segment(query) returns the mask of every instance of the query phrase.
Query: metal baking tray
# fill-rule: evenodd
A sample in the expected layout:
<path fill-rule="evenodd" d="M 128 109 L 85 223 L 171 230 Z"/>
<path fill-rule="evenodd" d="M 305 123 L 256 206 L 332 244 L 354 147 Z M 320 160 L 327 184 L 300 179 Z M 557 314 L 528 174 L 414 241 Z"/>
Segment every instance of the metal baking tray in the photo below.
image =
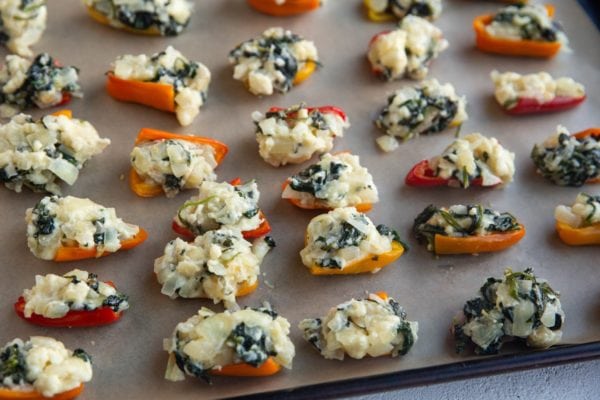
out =
<path fill-rule="evenodd" d="M 561 123 L 573 132 L 598 124 L 596 110 L 600 109 L 599 34 L 580 7 L 558 1 L 556 13 L 571 40 L 571 51 L 549 60 L 505 57 L 484 54 L 474 49 L 473 16 L 497 9 L 497 2 L 447 1 L 438 24 L 451 44 L 432 65 L 429 76 L 454 84 L 458 93 L 467 95 L 469 117 L 461 133 L 479 132 L 496 137 L 516 155 L 516 180 L 503 190 L 434 188 L 421 189 L 404 186 L 403 178 L 413 164 L 441 152 L 454 137 L 451 131 L 413 139 L 388 155 L 378 150 L 374 140 L 380 134 L 371 122 L 389 93 L 411 81 L 383 82 L 370 74 L 365 52 L 371 36 L 394 25 L 367 22 L 360 1 L 331 0 L 319 11 L 292 18 L 274 18 L 254 12 L 241 0 L 199 0 L 190 25 L 182 35 L 172 38 L 138 36 L 97 24 L 88 17 L 80 1 L 49 2 L 48 29 L 34 50 L 48 52 L 67 65 L 79 66 L 85 97 L 70 104 L 75 116 L 89 120 L 112 144 L 85 167 L 74 187 L 65 187 L 63 193 L 88 198 L 116 209 L 119 216 L 148 230 L 150 237 L 141 247 L 100 259 L 60 264 L 35 259 L 26 248 L 24 214 L 42 195 L 25 191 L 19 194 L 0 188 L 0 266 L 1 270 L 0 342 L 32 335 L 51 335 L 72 348 L 82 347 L 93 355 L 95 377 L 87 386 L 84 398 L 217 398 L 247 395 L 311 397 L 378 390 L 600 356 L 600 341 L 598 248 L 563 246 L 554 232 L 553 208 L 558 204 L 570 204 L 581 189 L 554 186 L 537 175 L 528 155 L 534 143 L 543 141 Z M 173 199 L 136 197 L 128 188 L 129 153 L 139 128 L 147 127 L 214 137 L 228 144 L 231 151 L 217 170 L 219 180 L 257 179 L 261 193 L 260 205 L 272 224 L 277 247 L 263 261 L 260 289 L 238 301 L 243 306 L 269 302 L 290 321 L 297 354 L 292 368 L 270 378 L 246 379 L 215 377 L 211 386 L 191 378 L 174 384 L 163 379 L 167 355 L 162 349 L 162 339 L 168 337 L 177 323 L 190 317 L 203 305 L 219 312 L 223 307 L 204 300 L 172 300 L 162 294 L 153 273 L 153 260 L 161 255 L 165 244 L 175 237 L 170 228 L 171 217 L 192 192 L 183 193 Z M 356 152 L 373 174 L 382 199 L 369 214 L 374 223 L 385 223 L 397 229 L 412 249 L 396 262 L 378 273 L 356 276 L 313 277 L 299 259 L 305 226 L 317 213 L 298 209 L 280 199 L 280 187 L 285 178 L 309 164 L 272 168 L 259 157 L 250 113 L 274 106 L 289 106 L 304 101 L 311 105 L 338 105 L 346 111 L 352 125 L 334 149 Z M 562 345 L 544 352 L 508 347 L 504 356 L 480 357 L 455 355 L 448 329 L 452 319 L 488 276 L 500 276 L 508 265 L 516 269 L 531 267 L 560 291 L 566 318 Z M 405 357 L 336 361 L 324 359 L 303 340 L 297 325 L 302 318 L 324 315 L 330 307 L 369 291 L 385 290 L 406 308 L 409 319 L 420 321 L 419 341 Z M 173 115 L 136 105 L 116 102 L 104 92 L 105 73 L 117 55 L 158 52 L 171 44 L 190 58 L 207 64 L 213 76 L 207 103 L 192 126 L 181 128 Z M 130 295 L 131 307 L 117 325 L 88 329 L 47 329 L 28 324 L 17 317 L 11 306 L 24 289 L 33 286 L 35 274 L 64 273 L 76 267 L 92 271 Z M 517 246 L 496 254 L 434 257 L 418 244 L 410 234 L 413 218 L 429 204 L 446 205 L 475 202 L 514 213 L 527 228 L 527 236 Z M 282 26 L 316 42 L 323 66 L 308 80 L 285 95 L 256 98 L 234 80 L 226 57 L 232 47 L 272 26 Z M 587 86 L 588 100 L 577 109 L 556 114 L 516 117 L 505 115 L 493 99 L 489 74 L 492 69 L 525 73 L 545 70 L 556 76 L 569 75 Z M 596 187 L 585 187 L 586 192 L 597 193 Z M 33 110 L 34 117 L 46 112 Z"/>

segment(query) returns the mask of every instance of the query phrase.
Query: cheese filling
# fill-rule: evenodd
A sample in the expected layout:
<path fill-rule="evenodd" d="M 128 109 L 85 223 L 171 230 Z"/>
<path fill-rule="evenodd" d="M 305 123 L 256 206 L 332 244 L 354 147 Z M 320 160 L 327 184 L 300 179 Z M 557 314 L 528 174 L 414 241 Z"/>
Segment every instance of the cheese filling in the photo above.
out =
<path fill-rule="evenodd" d="M 399 19 L 401 19 L 408 15 L 413 15 L 425 18 L 431 20 L 437 19 L 440 15 L 442 10 L 442 4 L 441 0 L 367 0 L 365 3 L 371 11 L 381 14 L 386 14 L 395 16 Z"/>
<path fill-rule="evenodd" d="M 208 231 L 189 243 L 178 238 L 168 243 L 165 248 L 164 255 L 156 259 L 154 265 L 154 271 L 159 282 L 162 286 L 161 292 L 172 298 L 208 298 L 213 300 L 215 304 L 222 301 L 228 309 L 237 307 L 235 299 L 238 290 L 256 286 L 261 262 L 266 254 L 274 244 L 270 238 L 258 239 L 252 243 L 245 240 L 240 231 L 226 228 L 222 228 L 218 230 Z"/>
<path fill-rule="evenodd" d="M 600 196 L 595 196 L 584 193 L 579 193 L 576 198 L 574 203 L 570 206 L 560 205 L 555 208 L 555 219 L 559 222 L 564 223 L 574 228 L 579 228 L 589 226 L 600 223 Z"/>
<path fill-rule="evenodd" d="M 392 298 L 384 299 L 375 294 L 370 294 L 368 298 L 359 300 L 353 299 L 330 309 L 325 317 L 312 319 L 306 319 L 300 322 L 299 327 L 303 332 L 303 337 L 316 348 L 324 358 L 343 360 L 345 354 L 358 360 L 367 356 L 375 357 L 385 355 L 399 356 L 407 354 L 417 340 L 418 323 L 406 320 L 406 314 L 402 307 Z"/>
<path fill-rule="evenodd" d="M 382 225 L 376 227 L 373 223 L 365 214 L 357 212 L 354 207 L 337 208 L 325 214 L 318 215 L 309 222 L 306 233 L 305 248 L 299 252 L 304 265 L 310 268 L 316 266 L 323 268 L 343 269 L 355 262 L 389 252 L 392 248 L 392 241 L 399 241 L 397 233 Z"/>
<path fill-rule="evenodd" d="M 404 141 L 420 135 L 439 132 L 451 126 L 458 126 L 468 119 L 466 112 L 466 100 L 464 96 L 460 97 L 456 95 L 454 87 L 449 83 L 442 85 L 435 79 L 431 79 L 414 86 L 407 86 L 400 89 L 388 97 L 387 104 L 375 120 L 375 125 L 387 134 L 376 140 L 383 151 L 390 151 L 396 148 L 398 144 L 397 137 Z"/>
<path fill-rule="evenodd" d="M 155 31 L 164 36 L 172 36 L 180 34 L 189 22 L 193 8 L 193 2 L 186 0 L 83 0 L 85 5 L 89 8 L 99 13 L 108 19 L 110 25 L 117 28 L 128 28 L 137 31 Z"/>
<path fill-rule="evenodd" d="M 479 205 L 454 205 L 448 208 L 444 207 L 440 208 L 430 205 L 414 220 L 413 231 L 420 243 L 426 243 L 428 250 L 434 251 L 435 247 L 435 235 L 441 235 L 455 237 L 482 236 L 512 231 L 521 229 L 519 224 L 514 216 L 506 212 L 502 213 Z"/>
<path fill-rule="evenodd" d="M 124 55 L 117 58 L 112 66 L 114 75 L 122 80 L 132 80 L 144 82 L 153 82 L 171 85 L 175 92 L 175 113 L 180 124 L 184 126 L 190 125 L 196 117 L 206 100 L 208 88 L 211 80 L 211 74 L 206 66 L 198 62 L 190 61 L 171 45 L 164 50 L 149 57 L 143 54 L 139 55 Z"/>
<path fill-rule="evenodd" d="M 560 186 L 582 186 L 586 181 L 596 179 L 600 174 L 600 137 L 592 135 L 579 139 L 571 135 L 565 127 L 559 125 L 553 135 L 540 144 L 535 144 L 531 153 L 531 157 L 539 173 L 547 179 Z"/>
<path fill-rule="evenodd" d="M 264 31 L 260 37 L 248 40 L 239 45 L 229 53 L 229 62 L 234 65 L 234 79 L 244 82 L 249 91 L 256 95 L 271 95 L 275 91 L 284 93 L 290 90 L 299 71 L 301 71 L 310 63 L 318 64 L 318 54 L 314 43 L 306 40 L 288 30 L 278 27 L 273 27 Z"/>
<path fill-rule="evenodd" d="M 33 54 L 30 47 L 39 41 L 46 27 L 47 9 L 45 0 L 0 0 L 0 42 L 6 45 L 10 51 L 24 57 L 31 57 Z"/>
<path fill-rule="evenodd" d="M 568 40 L 560 24 L 552 19 L 548 13 L 548 10 L 541 4 L 529 4 L 525 5 L 511 5 L 504 8 L 494 15 L 492 22 L 486 26 L 486 31 L 491 35 L 496 37 L 517 40 L 527 40 L 547 42 L 560 42 L 566 45 Z"/>
<path fill-rule="evenodd" d="M 534 276 L 531 268 L 521 272 L 517 272 L 507 269 L 504 274 L 504 279 L 489 278 L 481 288 L 479 297 L 467 301 L 463 309 L 464 318 L 453 326 L 457 352 L 461 352 L 467 345 L 474 345 L 476 354 L 494 354 L 498 352 L 506 339 L 512 337 L 526 340 L 527 345 L 537 348 L 547 348 L 559 342 L 562 336 L 562 328 L 565 317 L 559 298 L 559 293 L 553 290 L 547 282 Z"/>
<path fill-rule="evenodd" d="M 116 252 L 121 246 L 122 241 L 133 238 L 140 231 L 138 226 L 126 223 L 116 216 L 115 209 L 105 207 L 86 198 L 49 196 L 45 196 L 32 208 L 26 209 L 27 235 L 27 243 L 30 250 L 36 257 L 47 260 L 53 260 L 59 247 L 77 247 L 85 249 L 96 249 L 97 255 L 107 252 Z"/>
<path fill-rule="evenodd" d="M 129 309 L 128 296 L 118 292 L 113 286 L 98 280 L 97 275 L 76 269 L 61 276 L 53 274 L 41 275 L 35 275 L 35 286 L 22 292 L 25 301 L 24 314 L 27 319 L 36 314 L 48 318 L 59 318 L 63 317 L 73 310 L 91 311 L 103 307 L 109 307 L 115 312 L 120 312 Z"/>
<path fill-rule="evenodd" d="M 26 342 L 18 338 L 11 341 L 0 349 L 0 389 L 5 389 L 23 392 L 36 391 L 45 397 L 49 398 L 77 387 L 83 383 L 91 380 L 92 374 L 91 358 L 83 349 L 77 349 L 73 351 L 66 349 L 62 342 L 49 337 L 33 336 Z"/>
<path fill-rule="evenodd" d="M 316 202 L 326 208 L 334 208 L 352 206 L 362 204 L 379 202 L 378 193 L 371 175 L 366 168 L 360 165 L 358 156 L 347 153 L 332 154 L 328 153 L 322 155 L 318 163 L 312 165 L 288 179 L 288 184 L 282 194 L 282 198 L 298 200 L 303 205 L 308 207 L 314 206 Z"/>
<path fill-rule="evenodd" d="M 150 185 L 161 185 L 167 197 L 174 197 L 180 190 L 199 188 L 204 181 L 213 181 L 217 178 L 214 170 L 217 165 L 214 150 L 211 146 L 178 139 L 169 139 L 141 143 L 134 147 L 130 155 L 131 165 L 135 171 L 144 182 Z"/>
<path fill-rule="evenodd" d="M 20 192 L 24 185 L 35 191 L 55 193 L 60 193 L 59 181 L 65 182 L 69 185 L 73 185 L 85 163 L 94 156 L 101 153 L 110 143 L 109 139 L 100 138 L 96 130 L 89 122 L 64 116 L 47 115 L 35 122 L 30 115 L 20 114 L 15 116 L 7 123 L 0 126 L 0 181 L 9 189 Z"/>
<path fill-rule="evenodd" d="M 4 64 L 0 69 L 0 117 L 6 118 L 15 114 L 20 110 L 33 107 L 46 108 L 60 104 L 70 97 L 83 97 L 78 80 L 78 69 L 72 66 L 66 67 L 58 66 L 56 61 L 46 53 L 42 53 L 31 60 L 15 55 L 6 55 Z"/>
<path fill-rule="evenodd" d="M 258 228 L 262 221 L 259 211 L 258 202 L 260 195 L 256 182 L 252 180 L 243 184 L 235 185 L 225 182 L 219 183 L 206 181 L 201 184 L 198 195 L 191 198 L 182 205 L 174 219 L 177 224 L 186 228 L 195 235 L 199 235 L 207 231 L 219 229 L 225 227 L 242 231 L 250 231 Z"/>
<path fill-rule="evenodd" d="M 292 163 L 300 163 L 309 159 L 316 153 L 324 153 L 332 150 L 334 138 L 343 136 L 343 131 L 350 126 L 349 122 L 336 113 L 328 112 L 322 112 L 315 108 L 309 110 L 304 104 L 301 104 L 277 111 L 269 111 L 264 115 L 256 110 L 252 115 L 256 128 L 256 136 L 259 146 L 259 153 L 266 162 L 276 167 Z"/>
<path fill-rule="evenodd" d="M 291 369 L 295 351 L 294 345 L 289 337 L 290 324 L 286 319 L 278 315 L 269 307 L 247 308 L 233 312 L 227 311 L 217 314 L 204 307 L 186 321 L 178 324 L 170 338 L 164 340 L 164 348 L 170 355 L 164 378 L 173 381 L 185 380 L 185 375 L 202 378 L 208 382 L 210 371 L 217 371 L 226 366 L 245 363 L 258 368 L 270 357 L 281 366 Z"/>
<path fill-rule="evenodd" d="M 512 181 L 515 172 L 514 161 L 515 155 L 500 145 L 496 138 L 488 138 L 478 133 L 472 133 L 461 138 L 455 139 L 452 144 L 445 149 L 442 155 L 435 157 L 429 161 L 430 168 L 434 171 L 435 175 L 444 179 L 455 179 L 459 186 L 466 188 L 476 179 L 481 179 L 483 186 L 505 185 Z"/>
<path fill-rule="evenodd" d="M 494 70 L 491 74 L 491 78 L 495 85 L 495 98 L 502 107 L 508 109 L 515 107 L 520 99 L 534 99 L 541 103 L 548 103 L 558 97 L 571 98 L 579 98 L 585 96 L 585 89 L 583 85 L 574 81 L 571 77 L 562 77 L 554 80 L 551 75 L 545 72 L 523 75 L 513 72 L 500 73 Z"/>
<path fill-rule="evenodd" d="M 369 46 L 368 58 L 374 71 L 380 74 L 385 79 L 389 81 L 406 77 L 419 80 L 424 79 L 428 72 L 428 66 L 440 53 L 448 47 L 448 42 L 443 38 L 442 31 L 426 20 L 420 17 L 408 15 L 400 22 L 398 29 L 382 33 L 376 36 Z"/>

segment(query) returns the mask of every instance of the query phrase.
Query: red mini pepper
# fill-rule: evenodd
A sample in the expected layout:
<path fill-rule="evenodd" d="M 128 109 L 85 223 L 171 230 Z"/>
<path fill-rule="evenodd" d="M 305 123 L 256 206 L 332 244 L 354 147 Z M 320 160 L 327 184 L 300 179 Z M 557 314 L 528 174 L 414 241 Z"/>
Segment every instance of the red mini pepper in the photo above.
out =
<path fill-rule="evenodd" d="M 561 111 L 575 107 L 580 104 L 586 99 L 585 95 L 578 97 L 572 97 L 558 96 L 547 102 L 541 102 L 537 99 L 533 98 L 519 98 L 516 104 L 510 107 L 504 108 L 505 111 L 509 114 L 517 115 L 521 114 L 540 113 Z"/>
<path fill-rule="evenodd" d="M 442 178 L 435 175 L 435 171 L 429 166 L 429 160 L 423 160 L 414 165 L 405 178 L 405 184 L 412 186 L 426 187 L 443 186 L 451 186 L 453 187 L 460 186 L 460 182 L 455 178 Z M 469 181 L 469 186 L 482 186 L 483 178 L 477 178 Z M 491 185 L 490 188 L 497 185 Z"/>

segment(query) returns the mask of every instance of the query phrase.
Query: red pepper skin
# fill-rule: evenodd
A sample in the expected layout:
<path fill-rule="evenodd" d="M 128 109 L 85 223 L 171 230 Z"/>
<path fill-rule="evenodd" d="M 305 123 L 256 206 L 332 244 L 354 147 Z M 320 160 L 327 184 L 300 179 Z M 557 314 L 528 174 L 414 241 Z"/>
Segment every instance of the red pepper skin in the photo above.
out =
<path fill-rule="evenodd" d="M 61 101 L 55 106 L 61 106 L 66 104 L 70 102 L 72 98 L 71 94 L 69 93 L 63 93 L 62 96 Z"/>
<path fill-rule="evenodd" d="M 70 310 L 65 316 L 58 318 L 49 318 L 33 313 L 30 318 L 24 316 L 25 300 L 22 295 L 14 305 L 14 308 L 18 316 L 31 323 L 37 325 L 49 327 L 90 327 L 110 324 L 118 321 L 121 317 L 122 312 L 115 312 L 110 307 L 106 306 L 93 310 L 86 311 L 84 310 Z"/>
<path fill-rule="evenodd" d="M 329 113 L 330 114 L 335 114 L 342 118 L 345 121 L 347 121 L 347 116 L 345 112 L 341 108 L 334 106 L 321 106 L 319 107 L 307 107 L 308 112 L 313 112 L 311 111 L 317 110 L 325 114 Z M 267 112 L 274 112 L 285 111 L 286 109 L 282 107 L 271 107 Z"/>
<path fill-rule="evenodd" d="M 536 99 L 532 98 L 520 98 L 515 106 L 510 108 L 506 108 L 505 110 L 508 114 L 515 115 L 537 113 L 556 112 L 576 107 L 586 99 L 586 95 L 579 97 L 555 97 L 552 101 L 546 102 L 540 102 Z"/>
<path fill-rule="evenodd" d="M 414 165 L 405 178 L 405 183 L 410 186 L 424 187 L 447 186 L 460 186 L 457 180 L 453 178 L 451 179 L 445 179 L 434 175 L 434 171 L 430 168 L 428 160 L 423 160 Z M 482 178 L 477 178 L 469 182 L 469 186 L 482 186 Z M 487 187 L 492 187 L 496 185 L 492 185 Z"/>

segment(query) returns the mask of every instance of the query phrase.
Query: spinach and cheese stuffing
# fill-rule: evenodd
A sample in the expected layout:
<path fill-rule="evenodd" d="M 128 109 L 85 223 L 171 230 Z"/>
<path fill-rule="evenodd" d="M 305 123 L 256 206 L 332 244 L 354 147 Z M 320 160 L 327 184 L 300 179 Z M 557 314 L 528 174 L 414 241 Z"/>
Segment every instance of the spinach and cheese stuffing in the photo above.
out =
<path fill-rule="evenodd" d="M 542 72 L 523 75 L 513 72 L 509 72 L 501 73 L 495 70 L 491 74 L 491 78 L 495 86 L 495 90 L 494 95 L 497 101 L 503 108 L 508 109 L 515 107 L 520 99 L 534 99 L 541 103 L 546 103 L 551 102 L 558 97 L 561 98 L 579 98 L 585 96 L 585 89 L 583 85 L 575 81 L 569 77 L 562 77 L 555 79 L 546 72 Z"/>
<path fill-rule="evenodd" d="M 361 204 L 371 204 L 379 201 L 378 192 L 371 175 L 366 168 L 360 165 L 358 156 L 345 152 L 336 154 L 327 153 L 321 156 L 319 162 L 311 165 L 297 174 L 288 179 L 288 184 L 283 191 L 282 198 L 293 200 L 305 208 L 334 208 L 352 206 L 357 206 Z"/>
<path fill-rule="evenodd" d="M 505 212 L 502 213 L 479 205 L 454 205 L 447 208 L 430 205 L 414 219 L 413 231 L 419 243 L 427 244 L 427 249 L 431 251 L 435 251 L 435 236 L 439 235 L 455 237 L 484 236 L 514 231 L 522 229 L 516 218 L 509 213 Z"/>
<path fill-rule="evenodd" d="M 405 78 L 420 80 L 426 77 L 429 65 L 440 53 L 448 47 L 448 41 L 443 38 L 442 31 L 426 20 L 420 17 L 409 15 L 402 20 L 397 29 L 381 33 L 374 37 L 369 45 L 368 58 L 371 64 L 373 71 L 388 81 Z"/>
<path fill-rule="evenodd" d="M 404 141 L 420 135 L 440 132 L 451 126 L 459 126 L 468 118 L 466 112 L 466 100 L 464 96 L 459 97 L 451 83 L 441 84 L 435 79 L 431 79 L 414 86 L 406 86 L 396 91 L 388 97 L 386 105 L 375 120 L 375 125 L 386 133 L 377 139 L 378 146 L 385 151 L 394 151 L 398 146 L 397 138 Z"/>
<path fill-rule="evenodd" d="M 468 346 L 474 346 L 475 353 L 485 355 L 498 353 L 503 344 L 510 339 L 525 341 L 528 346 L 536 348 L 547 348 L 559 342 L 562 336 L 562 328 L 565 318 L 559 298 L 559 293 L 551 288 L 546 281 L 535 276 L 532 269 L 527 269 L 521 273 L 506 269 L 503 280 L 490 277 L 480 289 L 479 296 L 466 302 L 463 309 L 463 315 L 460 321 L 455 321 L 453 328 L 457 352 L 461 352 Z"/>
<path fill-rule="evenodd" d="M 213 299 L 214 303 L 223 302 L 227 308 L 233 308 L 237 306 L 235 299 L 238 292 L 247 292 L 258 284 L 258 275 L 260 271 L 260 265 L 264 257 L 274 243 L 271 238 L 258 239 L 251 243 L 244 239 L 240 231 L 234 229 L 222 228 L 218 230 L 209 231 L 198 237 L 192 242 L 187 242 L 178 238 L 169 242 L 165 247 L 163 256 L 156 259 L 154 265 L 154 271 L 159 282 L 162 286 L 161 292 L 172 298 L 206 298 Z"/>
<path fill-rule="evenodd" d="M 316 266 L 320 268 L 341 270 L 352 267 L 356 263 L 360 263 L 367 259 L 376 259 L 392 250 L 392 242 L 400 242 L 397 232 L 383 225 L 375 226 L 371 220 L 363 213 L 358 212 L 354 207 L 335 208 L 327 213 L 316 216 L 309 222 L 306 233 L 305 247 L 299 252 L 304 265 L 309 268 Z M 373 273 L 379 272 L 380 267 L 371 271 Z"/>
<path fill-rule="evenodd" d="M 73 310 L 91 311 L 103 307 L 109 307 L 115 312 L 120 312 L 129 309 L 128 296 L 119 292 L 112 286 L 99 280 L 96 274 L 76 269 L 61 275 L 51 274 L 35 276 L 35 285 L 30 289 L 25 289 L 22 296 L 25 301 L 24 312 L 25 317 L 29 318 L 34 314 L 49 318 L 60 318 Z"/>
<path fill-rule="evenodd" d="M 265 114 L 255 111 L 252 115 L 256 128 L 256 136 L 259 146 L 259 154 L 266 162 L 276 167 L 292 163 L 300 163 L 309 159 L 316 153 L 326 153 L 332 149 L 334 138 L 343 136 L 343 131 L 350 126 L 348 120 L 337 113 L 320 111 L 316 108 L 308 108 L 303 104 L 276 111 L 270 111 Z"/>
<path fill-rule="evenodd" d="M 317 50 L 313 42 L 304 39 L 298 35 L 279 27 L 275 27 L 265 30 L 259 37 L 245 41 L 239 45 L 229 53 L 229 62 L 234 65 L 234 71 L 233 78 L 243 82 L 250 92 L 256 95 L 272 95 L 274 91 L 285 93 L 298 83 L 297 79 L 306 73 L 307 68 L 313 68 L 319 63 Z"/>
<path fill-rule="evenodd" d="M 59 66 L 53 58 L 45 52 L 38 55 L 32 60 L 15 55 L 6 55 L 4 63 L 0 69 L 0 117 L 7 118 L 22 110 L 33 107 L 46 108 L 65 103 L 72 97 L 83 97 L 79 83 L 78 68 L 71 66 L 65 67 Z"/>
<path fill-rule="evenodd" d="M 456 139 L 445 149 L 441 155 L 429 160 L 429 165 L 435 176 L 445 179 L 451 179 L 461 187 L 466 188 L 470 186 L 474 180 L 480 180 L 482 186 L 488 186 L 505 185 L 512 181 L 515 172 L 514 161 L 515 155 L 500 145 L 496 138 L 488 138 L 478 133 L 473 133 Z"/>
<path fill-rule="evenodd" d="M 125 80 L 129 80 L 145 82 L 153 82 L 163 84 L 172 85 L 175 93 L 175 113 L 180 124 L 184 126 L 190 125 L 199 113 L 200 109 L 206 101 L 208 88 L 211 80 L 211 74 L 207 67 L 201 63 L 189 60 L 180 52 L 169 45 L 166 50 L 156 53 L 149 57 L 145 54 L 137 55 L 126 55 L 120 56 L 114 61 L 111 72 L 118 78 Z"/>
<path fill-rule="evenodd" d="M 555 221 L 564 223 L 573 228 L 579 228 L 586 227 L 600 223 L 600 196 L 596 195 L 596 196 L 583 193 L 579 193 L 576 198 L 574 203 L 570 206 L 560 205 L 555 208 Z"/>
<path fill-rule="evenodd" d="M 188 24 L 193 10 L 193 2 L 186 0 L 83 0 L 84 5 L 88 8 L 90 15 L 97 21 L 117 28 L 139 33 L 158 34 L 165 36 L 174 36 L 180 34 Z"/>
<path fill-rule="evenodd" d="M 36 257 L 47 260 L 52 260 L 60 247 L 77 247 L 87 249 L 96 249 L 98 256 L 104 252 L 115 252 L 120 249 L 122 241 L 130 239 L 137 235 L 141 230 L 138 226 L 126 223 L 116 216 L 115 209 L 105 207 L 86 198 L 50 196 L 45 196 L 34 207 L 26 210 L 27 234 L 27 243 L 30 250 Z"/>
<path fill-rule="evenodd" d="M 91 358 L 83 349 L 70 350 L 66 348 L 63 343 L 52 338 L 41 336 L 32 336 L 27 342 L 17 338 L 12 340 L 0 349 L 0 389 L 9 390 L 16 393 L 14 398 L 25 398 L 28 392 L 37 392 L 42 396 L 50 398 L 54 396 L 78 387 L 83 383 L 91 380 L 92 376 Z"/>
<path fill-rule="evenodd" d="M 4 43 L 10 51 L 23 57 L 29 57 L 33 55 L 29 46 L 31 46 L 39 41 L 46 27 L 47 9 L 45 0 L 0 0 L 0 43 Z"/>
<path fill-rule="evenodd" d="M 440 15 L 442 10 L 442 0 L 365 0 L 365 4 L 369 11 L 381 15 L 392 16 L 401 19 L 409 15 L 413 15 L 425 18 L 429 20 L 437 19 Z"/>
<path fill-rule="evenodd" d="M 540 144 L 535 144 L 531 153 L 531 157 L 539 173 L 545 178 L 560 186 L 571 186 L 578 187 L 584 184 L 589 180 L 597 179 L 600 175 L 600 137 L 593 135 L 580 138 L 570 134 L 564 126 L 559 125 L 553 135 Z"/>
<path fill-rule="evenodd" d="M 69 185 L 73 185 L 85 163 L 94 156 L 100 154 L 110 143 L 110 139 L 100 138 L 96 130 L 89 122 L 61 115 L 46 115 L 41 120 L 35 121 L 30 115 L 18 114 L 7 123 L 0 126 L 0 181 L 9 189 L 19 192 L 25 186 L 35 191 L 59 194 L 61 189 L 58 184 L 61 180 Z"/>
<path fill-rule="evenodd" d="M 200 186 L 198 195 L 191 198 L 182 205 L 174 218 L 174 222 L 180 226 L 187 228 L 190 232 L 197 236 L 209 231 L 225 227 L 242 231 L 250 231 L 259 227 L 262 221 L 258 205 L 260 194 L 257 183 L 253 180 L 242 184 L 236 185 L 225 182 L 220 183 L 205 181 Z"/>
<path fill-rule="evenodd" d="M 135 146 L 130 154 L 131 166 L 143 181 L 148 184 L 161 186 L 167 197 L 174 197 L 181 190 L 199 188 L 204 181 L 213 181 L 217 178 L 214 170 L 217 165 L 214 149 L 210 146 L 177 139 L 168 139 L 163 140 L 143 142 Z"/>
<path fill-rule="evenodd" d="M 376 357 L 386 355 L 390 355 L 394 357 L 407 354 L 417 340 L 418 322 L 408 321 L 405 310 L 392 298 L 383 298 L 376 294 L 369 294 L 368 299 L 352 299 L 330 309 L 326 316 L 319 318 L 302 320 L 299 325 L 305 339 L 315 347 L 324 358 L 343 360 L 345 354 L 356 359 L 361 359 L 367 356 Z"/>
<path fill-rule="evenodd" d="M 529 4 L 527 5 L 511 5 L 504 8 L 499 11 L 494 15 L 491 23 L 486 26 L 487 33 L 495 37 L 516 40 L 528 40 L 544 42 L 559 42 L 566 46 L 569 43 L 561 25 L 550 16 L 546 7 L 541 4 Z"/>
<path fill-rule="evenodd" d="M 289 336 L 290 323 L 267 306 L 258 308 L 246 308 L 241 310 L 216 313 L 204 307 L 199 310 L 197 314 L 177 325 L 171 337 L 164 340 L 164 349 L 170 354 L 165 375 L 166 380 L 177 381 L 184 380 L 186 375 L 203 379 L 209 381 L 210 372 L 218 372 L 221 368 L 237 364 L 247 364 L 253 367 L 259 367 L 271 357 L 278 365 L 291 369 L 296 350 Z"/>

